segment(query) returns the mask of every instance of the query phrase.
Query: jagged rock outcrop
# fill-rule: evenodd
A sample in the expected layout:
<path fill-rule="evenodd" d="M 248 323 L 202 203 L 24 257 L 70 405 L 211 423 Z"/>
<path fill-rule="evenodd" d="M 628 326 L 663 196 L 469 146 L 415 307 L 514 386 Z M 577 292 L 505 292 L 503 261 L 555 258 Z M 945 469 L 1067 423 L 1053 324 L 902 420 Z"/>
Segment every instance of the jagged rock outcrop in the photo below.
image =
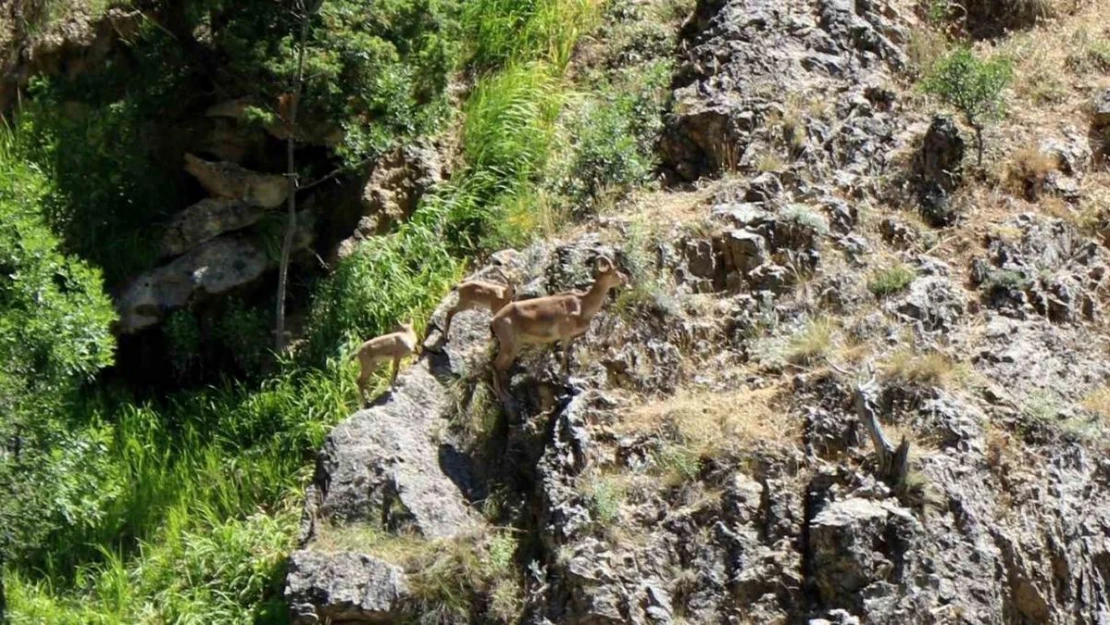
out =
<path fill-rule="evenodd" d="M 950 117 L 938 116 L 933 119 L 924 136 L 915 161 L 919 201 L 921 202 L 923 215 L 935 226 L 943 226 L 952 224 L 957 216 L 950 203 L 952 194 L 960 183 L 962 178 L 963 161 L 965 153 L 965 143 L 959 129 Z"/>
<path fill-rule="evenodd" d="M 977 259 L 972 268 L 972 280 L 981 287 L 985 302 L 1014 316 L 1042 315 L 1059 322 L 1073 322 L 1080 319 L 1092 320 L 1100 313 L 1100 304 L 1095 292 L 1108 273 L 1108 252 L 1096 243 L 1084 237 L 1072 226 L 1058 219 L 1047 219 L 1030 214 L 1016 216 L 1004 229 L 988 236 L 986 257 Z"/>
<path fill-rule="evenodd" d="M 328 441 L 306 509 L 308 544 L 295 556 L 299 579 L 286 585 L 305 622 L 362 600 L 360 619 L 393 622 L 392 577 L 377 589 L 330 590 L 331 557 L 380 569 L 374 554 L 321 555 L 328 523 L 366 523 L 389 530 L 450 537 L 468 525 L 470 494 L 492 484 L 523 513 L 511 520 L 528 545 L 517 554 L 525 574 L 523 622 L 529 625 L 632 623 L 986 624 L 1110 623 L 1110 464 L 1102 458 L 1104 407 L 1087 400 L 1110 380 L 1098 327 L 1107 252 L 1067 222 L 1020 215 L 991 225 L 976 262 L 896 211 L 874 218 L 890 178 L 903 182 L 914 211 L 933 199 L 937 226 L 955 223 L 948 200 L 960 181 L 965 142 L 950 119 L 904 119 L 896 94 L 882 85 L 889 68 L 900 65 L 907 21 L 887 2 L 702 0 L 685 26 L 673 110 L 661 148 L 672 181 L 690 181 L 722 169 L 737 170 L 697 204 L 698 219 L 674 227 L 654 222 L 652 244 L 636 250 L 623 216 L 596 220 L 600 233 L 495 256 L 524 298 L 588 286 L 591 257 L 601 253 L 637 270 L 640 290 L 605 308 L 571 353 L 571 378 L 563 378 L 549 348 L 523 354 L 510 371 L 506 409 L 488 441 L 492 455 L 440 438 L 438 467 L 429 441 L 453 403 L 472 409 L 474 401 L 445 399 L 447 385 L 473 386 L 491 356 L 485 311 L 462 312 L 450 343 L 431 330 L 426 358 L 404 375 L 395 395 L 340 426 Z M 895 480 L 877 463 L 854 385 L 875 366 L 874 412 L 895 443 L 904 436 L 911 448 L 908 474 Z M 1091 158 L 1066 128 L 1040 148 L 1055 157 L 1061 177 L 1079 180 Z M 910 279 L 890 292 L 872 288 L 865 276 L 890 260 L 912 269 Z M 816 102 L 787 102 L 784 93 L 809 93 Z M 903 147 L 903 163 L 889 154 Z"/>
<path fill-rule="evenodd" d="M 225 235 L 208 241 L 166 264 L 143 274 L 128 284 L 116 298 L 116 307 L 120 317 L 114 328 L 117 334 L 131 334 L 159 323 L 166 314 L 201 298 L 223 294 L 252 282 L 276 266 L 276 259 L 267 253 L 265 242 L 255 235 Z M 313 235 L 311 214 L 302 211 L 298 220 L 298 229 L 294 237 L 294 250 L 303 249 L 311 243 Z"/>
<path fill-rule="evenodd" d="M 819 2 L 759 0 L 702 0 L 682 31 L 683 50 L 676 73 L 673 111 L 659 148 L 674 181 L 691 181 L 723 169 L 750 168 L 777 148 L 772 130 L 764 126 L 770 116 L 794 118 L 792 150 L 804 152 L 809 160 L 829 160 L 847 173 L 870 166 L 882 150 L 877 144 L 887 133 L 874 131 L 886 123 L 877 112 L 889 106 L 883 91 L 865 83 L 873 76 L 880 75 L 885 65 L 901 66 L 903 54 L 896 44 L 906 39 L 906 31 L 897 21 L 897 12 L 887 3 L 825 0 Z M 803 110 L 784 111 L 781 94 L 794 90 L 816 100 L 823 99 L 844 111 L 835 127 Z M 855 93 L 844 89 L 852 84 L 860 86 Z"/>
<path fill-rule="evenodd" d="M 351 253 L 358 243 L 369 237 L 383 233 L 393 226 L 407 219 L 416 209 L 422 197 L 445 178 L 446 172 L 439 153 L 433 144 L 417 143 L 403 146 L 383 156 L 370 165 L 360 198 L 360 216 L 353 236 L 341 242 L 338 249 L 338 256 L 343 257 Z"/>
<path fill-rule="evenodd" d="M 167 312 L 183 307 L 199 298 L 223 294 L 253 282 L 278 264 L 260 234 L 242 231 L 262 219 L 268 209 L 283 205 L 290 189 L 284 176 L 257 173 L 230 162 L 210 162 L 186 153 L 185 167 L 214 197 L 204 199 L 176 214 L 167 226 L 162 242 L 162 256 L 176 258 L 139 276 L 124 287 L 116 299 L 116 306 L 121 317 L 115 327 L 118 334 L 131 334 L 157 324 Z M 314 241 L 316 216 L 311 211 L 303 210 L 298 213 L 297 226 L 293 241 L 293 251 L 303 250 Z"/>
<path fill-rule="evenodd" d="M 163 239 L 162 252 L 164 256 L 177 256 L 222 234 L 250 226 L 262 218 L 266 211 L 265 207 L 227 198 L 206 198 L 175 215 L 167 226 Z"/>
<path fill-rule="evenodd" d="M 329 554 L 300 550 L 290 556 L 286 582 L 285 597 L 294 615 L 293 623 L 391 623 L 400 617 L 408 592 L 402 568 L 363 554 L 345 552 Z"/>
<path fill-rule="evenodd" d="M 287 179 L 280 174 L 264 174 L 251 171 L 231 162 L 210 162 L 190 154 L 184 154 L 185 170 L 196 178 L 209 193 L 216 197 L 238 200 L 244 203 L 265 208 L 272 208 L 282 205 L 288 196 L 289 186 Z"/>
<path fill-rule="evenodd" d="M 1110 87 L 1101 91 L 1094 100 L 1093 107 L 1092 124 L 1099 129 L 1110 126 Z"/>
<path fill-rule="evenodd" d="M 51 25 L 45 32 L 35 33 L 21 32 L 22 25 L 42 20 L 26 13 L 37 9 L 41 12 L 51 10 L 43 3 L 7 2 L 0 6 L 0 111 L 6 111 L 17 101 L 19 92 L 26 90 L 32 78 L 39 76 L 65 76 L 72 79 L 100 66 L 114 53 L 119 42 L 132 39 L 137 32 L 143 18 L 141 13 L 120 7 L 109 8 L 99 19 L 92 19 L 89 11 L 79 3 L 67 7 L 70 13 L 65 21 Z"/>

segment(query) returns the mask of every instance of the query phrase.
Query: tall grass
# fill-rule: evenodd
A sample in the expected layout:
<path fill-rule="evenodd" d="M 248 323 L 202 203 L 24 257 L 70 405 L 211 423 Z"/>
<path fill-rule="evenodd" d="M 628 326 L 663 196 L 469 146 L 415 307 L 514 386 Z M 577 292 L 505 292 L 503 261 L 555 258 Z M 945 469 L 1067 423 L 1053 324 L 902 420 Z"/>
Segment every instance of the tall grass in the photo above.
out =
<path fill-rule="evenodd" d="M 479 71 L 516 62 L 539 60 L 549 63 L 561 73 L 569 63 L 573 48 L 579 37 L 597 22 L 601 0 L 471 0 L 463 4 L 463 25 L 467 40 L 467 56 L 471 67 Z"/>
<path fill-rule="evenodd" d="M 103 399 L 87 404 L 88 431 L 109 431 L 112 435 L 102 450 L 108 464 L 91 486 L 114 493 L 95 518 L 51 536 L 36 565 L 6 571 L 14 623 L 132 623 L 150 619 L 160 622 L 251 622 L 253 615 L 273 594 L 282 556 L 291 546 L 296 528 L 295 508 L 314 453 L 329 430 L 357 404 L 351 376 L 334 360 L 326 370 L 287 372 L 256 389 L 234 386 L 172 399 L 162 408 Z"/>
<path fill-rule="evenodd" d="M 309 475 L 312 456 L 331 427 L 357 405 L 352 363 L 340 359 L 357 340 L 389 329 L 408 317 L 419 325 L 464 268 L 467 258 L 520 233 L 537 220 L 505 218 L 528 213 L 527 191 L 535 186 L 556 146 L 554 128 L 569 87 L 565 73 L 575 41 L 598 13 L 596 0 L 474 0 L 463 9 L 472 69 L 480 77 L 463 111 L 462 154 L 465 162 L 451 182 L 426 199 L 410 221 L 393 233 L 368 241 L 317 286 L 300 359 L 257 387 L 238 385 L 172 397 L 159 405 L 135 405 L 126 399 L 96 397 L 74 408 L 75 440 L 94 441 L 99 467 L 79 481 L 95 501 L 86 515 L 53 535 L 30 561 L 4 570 L 12 623 L 217 623 L 284 622 L 289 609 L 280 602 L 283 558 L 293 546 L 301 488 Z"/>

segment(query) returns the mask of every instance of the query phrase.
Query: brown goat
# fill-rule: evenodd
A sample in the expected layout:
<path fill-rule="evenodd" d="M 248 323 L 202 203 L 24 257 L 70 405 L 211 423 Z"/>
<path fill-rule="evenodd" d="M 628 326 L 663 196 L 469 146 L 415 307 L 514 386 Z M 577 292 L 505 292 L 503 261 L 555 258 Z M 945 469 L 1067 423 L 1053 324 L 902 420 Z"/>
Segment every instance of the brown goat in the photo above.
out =
<path fill-rule="evenodd" d="M 491 313 L 495 313 L 511 302 L 515 296 L 515 287 L 511 285 L 505 285 L 479 280 L 469 280 L 456 285 L 452 290 L 457 291 L 458 299 L 455 305 L 448 310 L 443 329 L 443 336 L 447 339 L 452 319 L 456 314 L 465 310 L 478 309 L 488 309 Z"/>
<path fill-rule="evenodd" d="M 595 281 L 587 292 L 576 291 L 510 303 L 499 310 L 491 323 L 491 329 L 499 344 L 499 351 L 493 363 L 493 377 L 494 389 L 501 395 L 501 378 L 511 365 L 524 344 L 543 344 L 560 342 L 563 352 L 563 376 L 569 375 L 569 352 L 573 340 L 587 332 L 591 322 L 601 308 L 609 291 L 616 286 L 628 284 L 627 276 L 617 270 L 608 258 L 600 257 L 598 261 Z"/>
<path fill-rule="evenodd" d="M 366 386 L 371 376 L 382 362 L 392 361 L 392 372 L 390 380 L 390 389 L 394 386 L 399 370 L 400 361 L 406 356 L 419 353 L 419 341 L 411 322 L 401 324 L 402 330 L 371 339 L 363 343 L 356 352 L 360 365 L 361 372 L 357 382 L 361 399 L 366 402 Z"/>

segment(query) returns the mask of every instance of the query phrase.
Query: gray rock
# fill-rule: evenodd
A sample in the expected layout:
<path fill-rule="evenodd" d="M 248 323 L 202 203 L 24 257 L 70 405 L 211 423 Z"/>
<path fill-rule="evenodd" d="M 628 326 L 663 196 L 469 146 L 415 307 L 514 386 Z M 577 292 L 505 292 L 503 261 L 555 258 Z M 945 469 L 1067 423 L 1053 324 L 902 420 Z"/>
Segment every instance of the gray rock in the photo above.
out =
<path fill-rule="evenodd" d="M 809 526 L 809 544 L 812 554 L 815 582 L 822 601 L 827 605 L 848 605 L 862 610 L 861 594 L 870 585 L 880 582 L 897 582 L 895 560 L 900 559 L 921 530 L 920 525 L 906 509 L 890 504 L 855 498 L 831 503 L 814 517 Z"/>
<path fill-rule="evenodd" d="M 220 295 L 255 281 L 277 263 L 267 253 L 263 243 L 257 237 L 225 235 L 208 241 L 165 265 L 144 273 L 126 286 L 116 300 L 119 319 L 114 329 L 118 334 L 131 334 L 157 324 L 170 311 L 184 307 L 191 302 L 211 296 Z M 303 249 L 311 243 L 313 237 L 311 216 L 302 211 L 294 241 L 294 250 Z"/>
<path fill-rule="evenodd" d="M 965 307 L 960 291 L 954 287 L 949 279 L 939 276 L 926 276 L 915 280 L 911 283 L 908 293 L 891 304 L 896 313 L 908 319 L 918 322 L 921 329 L 926 332 L 951 331 L 964 313 Z"/>
<path fill-rule="evenodd" d="M 903 65 L 904 54 L 892 41 L 906 39 L 906 31 L 871 3 L 825 0 L 813 3 L 785 3 L 768 0 L 703 0 L 682 29 L 679 64 L 674 78 L 673 111 L 660 139 L 660 155 L 671 180 L 688 181 L 727 169 L 751 169 L 781 137 L 783 130 L 764 123 L 770 112 L 778 108 L 782 93 L 793 91 L 828 97 L 845 87 L 862 84 L 864 79 Z M 803 120 L 800 127 L 813 128 L 818 142 L 807 141 L 789 155 L 830 169 L 850 168 L 859 174 L 880 170 L 886 153 L 887 123 L 874 117 L 882 112 L 861 96 L 862 107 L 835 129 L 824 133 L 818 120 Z"/>
<path fill-rule="evenodd" d="M 746 230 L 732 230 L 722 237 L 721 242 L 724 252 L 725 267 L 727 271 L 738 272 L 743 276 L 747 275 L 757 267 L 765 263 L 768 259 L 768 252 L 766 240 L 763 236 Z"/>
<path fill-rule="evenodd" d="M 430 143 L 419 142 L 401 147 L 385 155 L 370 166 L 363 186 L 360 200 L 361 214 L 354 235 L 340 243 L 337 254 L 341 258 L 347 256 L 354 250 L 359 242 L 375 235 L 381 234 L 408 218 L 416 208 L 421 198 L 444 179 L 446 172 L 439 153 Z"/>
<path fill-rule="evenodd" d="M 965 152 L 965 143 L 957 127 L 950 117 L 937 116 L 933 120 L 926 133 L 916 157 L 915 166 L 919 189 L 919 199 L 922 203 L 923 214 L 930 223 L 936 226 L 942 226 L 952 224 L 956 217 L 950 206 L 949 197 L 962 180 L 962 163 Z"/>
<path fill-rule="evenodd" d="M 177 256 L 222 234 L 247 227 L 257 222 L 265 213 L 265 208 L 226 198 L 209 198 L 200 201 L 174 216 L 168 226 L 163 239 L 162 252 L 164 256 Z"/>
<path fill-rule="evenodd" d="M 327 438 L 318 457 L 316 475 L 306 495 L 306 514 L 308 520 L 302 541 L 315 535 L 315 525 L 324 520 L 339 524 L 362 523 L 388 530 L 410 531 L 429 538 L 447 538 L 471 528 L 475 523 L 464 498 L 465 475 L 447 475 L 445 457 L 458 451 L 436 441 L 436 427 L 454 408 L 448 381 L 439 379 L 433 372 L 433 361 L 423 359 L 400 375 L 395 389 L 371 408 L 357 412 L 335 428 Z M 462 337 L 474 334 L 474 317 L 457 319 Z M 443 366 L 444 353 L 434 358 Z"/>
<path fill-rule="evenodd" d="M 265 208 L 272 208 L 282 205 L 288 196 L 289 184 L 283 175 L 256 173 L 231 162 L 209 162 L 190 154 L 185 154 L 185 170 L 196 178 L 209 193 L 217 197 L 238 200 L 248 204 Z"/>
<path fill-rule="evenodd" d="M 314 625 L 320 623 L 393 623 L 402 615 L 404 603 L 409 594 L 403 569 L 364 554 L 348 552 L 332 553 L 298 550 L 290 555 L 284 597 L 293 612 L 293 625 Z"/>
<path fill-rule="evenodd" d="M 765 202 L 773 199 L 779 196 L 783 191 L 783 185 L 779 177 L 775 174 L 771 172 L 765 172 L 750 181 L 748 189 L 744 199 L 748 202 Z"/>
<path fill-rule="evenodd" d="M 1067 176 L 1080 176 L 1086 171 L 1092 158 L 1092 150 L 1086 137 L 1073 128 L 1067 128 L 1063 137 L 1048 138 L 1042 141 L 1039 147 L 1041 152 L 1055 158 L 1057 166 L 1061 172 Z"/>

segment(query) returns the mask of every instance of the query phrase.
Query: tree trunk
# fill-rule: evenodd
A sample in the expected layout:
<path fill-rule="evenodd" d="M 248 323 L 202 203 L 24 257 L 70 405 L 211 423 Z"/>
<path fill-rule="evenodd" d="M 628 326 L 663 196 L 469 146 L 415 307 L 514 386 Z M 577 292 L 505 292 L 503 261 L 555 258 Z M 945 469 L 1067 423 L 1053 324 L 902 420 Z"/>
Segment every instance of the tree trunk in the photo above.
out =
<path fill-rule="evenodd" d="M 875 450 L 878 475 L 893 486 L 900 487 L 904 484 L 909 468 L 909 441 L 904 437 L 896 448 L 886 436 L 879 421 L 878 414 L 879 410 L 875 397 L 878 389 L 873 371 L 868 381 L 855 387 L 854 397 L 857 414 L 867 429 Z"/>
<path fill-rule="evenodd" d="M 287 222 L 281 252 L 276 303 L 275 349 L 280 353 L 285 349 L 286 343 L 285 316 L 285 305 L 289 262 L 296 228 L 296 195 L 298 179 L 295 165 L 296 121 L 303 82 L 304 59 L 310 15 L 304 11 L 304 4 L 300 3 L 302 11 L 296 74 L 294 78 L 292 102 L 289 109 L 288 132 L 286 143 L 287 161 L 287 176 L 289 188 L 287 203 Z"/>

